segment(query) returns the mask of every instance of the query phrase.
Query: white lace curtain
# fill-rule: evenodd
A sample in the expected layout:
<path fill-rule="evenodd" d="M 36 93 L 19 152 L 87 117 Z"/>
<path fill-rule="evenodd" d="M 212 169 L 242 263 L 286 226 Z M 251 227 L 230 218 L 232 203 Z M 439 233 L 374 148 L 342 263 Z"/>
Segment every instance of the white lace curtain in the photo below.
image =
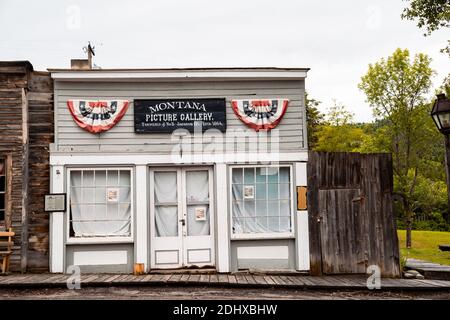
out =
<path fill-rule="evenodd" d="M 70 196 L 71 224 L 74 237 L 113 236 L 129 236 L 131 233 L 131 174 L 130 170 L 73 170 L 70 174 L 70 179 L 71 191 Z"/>

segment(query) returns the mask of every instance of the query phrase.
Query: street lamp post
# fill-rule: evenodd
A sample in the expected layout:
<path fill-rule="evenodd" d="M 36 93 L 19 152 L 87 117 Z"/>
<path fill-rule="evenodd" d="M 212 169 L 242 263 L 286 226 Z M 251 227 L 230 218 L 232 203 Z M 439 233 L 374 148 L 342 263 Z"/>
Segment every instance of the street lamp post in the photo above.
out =
<path fill-rule="evenodd" d="M 449 137 L 450 131 L 450 100 L 443 94 L 438 94 L 436 100 L 433 105 L 431 115 L 439 131 L 444 135 L 445 139 L 445 156 L 446 176 L 448 199 L 448 209 L 446 219 L 450 224 L 450 159 L 450 141 Z"/>

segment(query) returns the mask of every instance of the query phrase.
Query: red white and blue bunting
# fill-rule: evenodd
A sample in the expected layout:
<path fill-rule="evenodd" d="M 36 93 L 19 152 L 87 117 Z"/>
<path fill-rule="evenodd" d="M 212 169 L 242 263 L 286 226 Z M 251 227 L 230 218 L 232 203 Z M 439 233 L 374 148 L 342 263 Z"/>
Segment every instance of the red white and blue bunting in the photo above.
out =
<path fill-rule="evenodd" d="M 289 100 L 287 99 L 250 99 L 246 100 L 232 100 L 231 102 L 233 110 L 240 120 L 250 127 L 257 131 L 262 130 L 268 131 L 276 127 L 281 120 L 288 106 Z"/>
<path fill-rule="evenodd" d="M 68 100 L 67 104 L 75 122 L 82 128 L 92 133 L 98 133 L 109 130 L 118 123 L 127 111 L 129 104 L 129 100 Z"/>

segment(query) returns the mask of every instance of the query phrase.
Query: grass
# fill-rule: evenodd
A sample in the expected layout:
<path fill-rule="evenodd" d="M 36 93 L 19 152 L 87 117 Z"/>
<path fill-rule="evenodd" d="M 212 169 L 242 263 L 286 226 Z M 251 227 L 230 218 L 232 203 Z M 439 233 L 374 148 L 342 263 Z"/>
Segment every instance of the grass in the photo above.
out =
<path fill-rule="evenodd" d="M 450 244 L 450 232 L 428 231 L 412 231 L 412 249 L 406 249 L 405 242 L 406 234 L 406 230 L 398 230 L 399 241 L 401 258 L 411 258 L 423 260 L 446 265 L 450 265 L 450 252 L 441 251 L 438 247 L 439 244 Z"/>

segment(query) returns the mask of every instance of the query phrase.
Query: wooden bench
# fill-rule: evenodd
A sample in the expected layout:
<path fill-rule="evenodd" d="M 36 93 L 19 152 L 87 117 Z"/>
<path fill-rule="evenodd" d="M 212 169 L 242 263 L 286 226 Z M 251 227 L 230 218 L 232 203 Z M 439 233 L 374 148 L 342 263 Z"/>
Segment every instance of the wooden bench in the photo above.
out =
<path fill-rule="evenodd" d="M 0 231 L 0 259 L 2 260 L 1 267 L 1 271 L 3 275 L 9 271 L 10 257 L 12 253 L 12 249 L 14 244 L 12 238 L 15 234 L 12 230 L 13 229 L 9 228 L 9 231 Z"/>

